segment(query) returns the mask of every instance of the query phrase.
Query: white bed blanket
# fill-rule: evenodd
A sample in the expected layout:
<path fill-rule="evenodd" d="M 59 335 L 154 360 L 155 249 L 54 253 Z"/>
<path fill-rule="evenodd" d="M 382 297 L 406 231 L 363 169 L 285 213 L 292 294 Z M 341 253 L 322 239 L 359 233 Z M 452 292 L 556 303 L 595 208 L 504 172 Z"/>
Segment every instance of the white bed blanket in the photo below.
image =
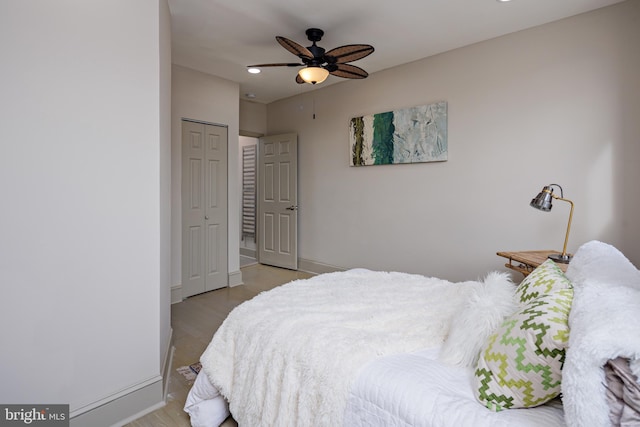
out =
<path fill-rule="evenodd" d="M 570 264 L 566 275 L 574 284 L 574 299 L 569 319 L 570 333 L 569 344 L 563 369 L 562 391 L 568 427 L 607 427 L 611 425 L 603 365 L 609 360 L 621 357 L 629 359 L 636 378 L 640 378 L 640 273 L 626 257 L 614 247 L 598 241 L 592 241 L 580 247 Z"/>
<path fill-rule="evenodd" d="M 364 366 L 353 385 L 347 405 L 344 422 L 344 427 L 367 427 L 374 426 L 397 427 L 541 427 L 560 427 L 565 425 L 561 402 L 557 399 L 545 405 L 529 409 L 515 409 L 498 412 L 491 412 L 475 399 L 472 386 L 473 369 L 448 366 L 437 360 L 439 349 L 430 349 L 408 354 L 399 354 L 378 359 Z"/>
<path fill-rule="evenodd" d="M 452 315 L 461 307 L 474 282 L 453 283 L 439 279 L 401 273 L 373 272 L 362 268 L 345 272 L 325 274 L 306 280 L 296 281 L 261 294 L 233 310 L 219 329 L 201 358 L 203 370 L 211 382 L 230 403 L 231 413 L 241 427 L 278 426 L 338 426 L 343 424 L 344 412 L 350 387 L 360 368 L 373 359 L 383 356 L 414 351 L 441 345 L 448 330 Z"/>

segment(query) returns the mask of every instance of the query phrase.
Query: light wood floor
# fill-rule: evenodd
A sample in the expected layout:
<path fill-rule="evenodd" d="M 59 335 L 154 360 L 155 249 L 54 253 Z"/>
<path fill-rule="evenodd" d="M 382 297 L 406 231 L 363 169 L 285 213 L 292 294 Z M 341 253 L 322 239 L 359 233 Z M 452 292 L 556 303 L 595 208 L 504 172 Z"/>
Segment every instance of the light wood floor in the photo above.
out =
<path fill-rule="evenodd" d="M 181 374 L 176 371 L 178 367 L 191 365 L 197 361 L 216 331 L 231 310 L 241 303 L 252 298 L 259 293 L 296 279 L 310 278 L 311 274 L 266 266 L 258 264 L 241 268 L 244 285 L 216 290 L 189 298 L 179 303 L 172 305 L 171 310 L 173 334 L 173 342 L 175 349 L 168 388 L 167 405 L 127 425 L 131 427 L 190 427 L 189 416 L 182 409 L 184 405 L 190 386 Z M 227 427 L 237 427 L 237 423 L 229 417 L 221 426 Z"/>

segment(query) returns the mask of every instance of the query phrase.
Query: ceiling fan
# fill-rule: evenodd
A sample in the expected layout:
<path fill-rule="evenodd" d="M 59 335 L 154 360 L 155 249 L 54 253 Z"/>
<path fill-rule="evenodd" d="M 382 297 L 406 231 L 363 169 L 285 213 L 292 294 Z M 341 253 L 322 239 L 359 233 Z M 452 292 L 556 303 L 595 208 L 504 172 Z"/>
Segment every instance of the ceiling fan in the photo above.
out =
<path fill-rule="evenodd" d="M 284 37 L 276 36 L 277 42 L 290 52 L 299 57 L 303 63 L 275 63 L 251 65 L 247 68 L 276 67 L 280 66 L 295 67 L 304 66 L 295 78 L 298 84 L 308 83 L 314 84 L 323 82 L 329 74 L 339 77 L 353 79 L 362 79 L 367 77 L 368 73 L 361 68 L 347 63 L 366 57 L 374 51 L 373 46 L 365 44 L 353 44 L 341 46 L 327 51 L 316 44 L 324 34 L 323 30 L 315 28 L 306 29 L 307 38 L 313 43 L 308 48 Z"/>

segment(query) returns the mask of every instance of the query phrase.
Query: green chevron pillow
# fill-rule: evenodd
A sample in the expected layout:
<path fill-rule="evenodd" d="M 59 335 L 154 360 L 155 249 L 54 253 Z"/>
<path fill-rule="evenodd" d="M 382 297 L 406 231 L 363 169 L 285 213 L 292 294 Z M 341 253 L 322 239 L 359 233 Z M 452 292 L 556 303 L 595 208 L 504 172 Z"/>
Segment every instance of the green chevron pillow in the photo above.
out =
<path fill-rule="evenodd" d="M 573 297 L 573 288 L 554 290 L 531 301 L 504 322 L 500 328 L 489 338 L 482 351 L 476 369 L 474 391 L 478 400 L 491 410 L 498 411 L 505 409 L 531 407 L 540 405 L 558 396 L 561 390 L 561 371 L 564 361 L 569 334 L 568 317 Z"/>
<path fill-rule="evenodd" d="M 572 287 L 570 282 L 565 276 L 563 272 L 553 260 L 547 259 L 525 278 L 516 289 L 516 296 L 521 305 L 526 303 L 542 295 L 547 294 L 557 289 L 563 289 Z"/>

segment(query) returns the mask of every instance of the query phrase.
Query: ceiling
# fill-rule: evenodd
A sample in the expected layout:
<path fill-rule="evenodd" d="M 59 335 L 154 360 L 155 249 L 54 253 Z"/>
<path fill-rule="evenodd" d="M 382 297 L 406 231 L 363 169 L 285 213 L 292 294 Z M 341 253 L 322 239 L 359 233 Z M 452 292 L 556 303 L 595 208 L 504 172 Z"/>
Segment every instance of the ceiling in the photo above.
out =
<path fill-rule="evenodd" d="M 376 51 L 369 56 L 353 63 L 371 74 L 382 70 L 471 44 L 620 2 L 621 0 L 513 0 L 507 3 L 494 0 L 400 0 L 376 2 L 369 0 L 169 0 L 172 24 L 172 62 L 177 64 L 239 83 L 241 99 L 248 99 L 245 94 L 253 94 L 255 102 L 267 103 L 346 80 L 333 75 L 317 86 L 296 84 L 295 77 L 298 69 L 286 67 L 264 68 L 260 74 L 248 74 L 246 65 L 265 63 L 297 62 L 297 58 L 278 44 L 274 36 L 283 36 L 308 47 L 311 43 L 306 39 L 305 30 L 312 27 L 323 29 L 326 34 L 318 44 L 328 50 L 346 44 L 372 44 Z"/>

